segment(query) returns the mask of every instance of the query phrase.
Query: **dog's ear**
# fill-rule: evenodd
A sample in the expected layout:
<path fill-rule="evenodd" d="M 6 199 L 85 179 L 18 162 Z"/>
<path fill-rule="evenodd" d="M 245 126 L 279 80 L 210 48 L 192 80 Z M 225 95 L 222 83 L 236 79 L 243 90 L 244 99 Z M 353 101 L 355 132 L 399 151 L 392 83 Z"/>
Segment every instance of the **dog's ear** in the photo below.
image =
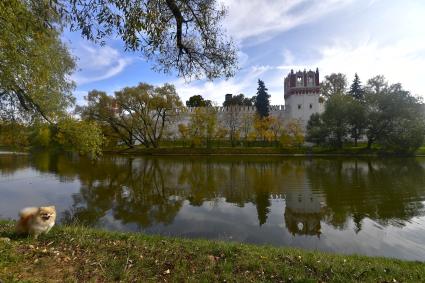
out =
<path fill-rule="evenodd" d="M 56 208 L 53 204 L 53 206 L 49 206 L 49 208 L 52 208 L 50 209 L 56 210 Z"/>

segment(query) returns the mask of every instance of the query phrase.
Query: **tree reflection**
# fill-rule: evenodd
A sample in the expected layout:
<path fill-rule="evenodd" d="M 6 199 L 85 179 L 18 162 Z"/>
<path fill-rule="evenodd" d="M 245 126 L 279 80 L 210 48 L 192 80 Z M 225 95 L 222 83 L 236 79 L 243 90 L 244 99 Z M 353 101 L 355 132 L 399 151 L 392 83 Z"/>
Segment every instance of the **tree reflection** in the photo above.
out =
<path fill-rule="evenodd" d="M 423 204 L 425 179 L 424 170 L 415 159 L 390 159 L 356 160 L 330 159 L 317 161 L 307 167 L 307 174 L 311 182 L 312 191 L 320 191 L 324 193 L 327 207 L 325 221 L 337 228 L 344 229 L 351 218 L 356 226 L 355 231 L 359 232 L 362 228 L 362 220 L 367 217 L 384 226 L 391 225 L 401 227 L 413 217 L 424 215 L 424 208 Z"/>
<path fill-rule="evenodd" d="M 425 177 L 423 165 L 414 159 L 326 159 L 234 157 L 209 157 L 205 158 L 191 157 L 149 157 L 137 158 L 106 156 L 95 162 L 73 155 L 57 155 L 41 154 L 31 156 L 31 163 L 38 171 L 55 173 L 64 181 L 78 179 L 81 184 L 80 192 L 73 196 L 73 204 L 63 216 L 64 223 L 77 221 L 89 225 L 97 225 L 108 217 L 126 224 L 135 224 L 141 227 L 148 227 L 158 224 L 171 224 L 184 205 L 201 207 L 208 201 L 230 203 L 238 207 L 243 207 L 248 203 L 255 204 L 259 226 L 266 224 L 272 207 L 271 197 L 277 195 L 285 199 L 285 205 L 282 209 L 282 219 L 291 235 L 301 235 L 320 236 L 324 223 L 339 229 L 346 229 L 353 226 L 356 233 L 363 229 L 364 218 L 368 218 L 383 226 L 390 225 L 401 227 L 414 217 L 424 215 Z M 20 163 L 0 157 L 0 164 L 9 168 L 24 166 Z"/>

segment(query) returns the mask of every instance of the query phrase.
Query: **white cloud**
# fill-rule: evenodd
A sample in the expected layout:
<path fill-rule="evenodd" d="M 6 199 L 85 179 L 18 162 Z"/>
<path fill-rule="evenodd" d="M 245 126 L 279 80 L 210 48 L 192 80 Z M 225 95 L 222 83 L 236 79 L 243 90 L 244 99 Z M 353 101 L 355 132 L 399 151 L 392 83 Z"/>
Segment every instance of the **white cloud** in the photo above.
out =
<path fill-rule="evenodd" d="M 276 32 L 283 32 L 303 24 L 311 22 L 333 11 L 343 7 L 353 0 L 282 0 L 278 1 L 272 0 L 222 0 L 222 2 L 228 9 L 228 14 L 225 20 L 224 25 L 233 37 L 240 41 L 253 37 L 257 37 L 255 43 L 257 44 L 263 40 L 270 39 Z"/>
<path fill-rule="evenodd" d="M 291 69 L 298 70 L 320 68 L 321 80 L 326 75 L 336 72 L 346 73 L 350 83 L 357 71 L 364 85 L 369 78 L 379 74 L 384 75 L 390 83 L 402 83 L 403 87 L 416 95 L 421 95 L 425 98 L 425 81 L 422 76 L 425 63 L 425 42 L 419 39 L 403 39 L 395 43 L 384 45 L 367 39 L 360 43 L 355 43 L 344 41 L 336 41 L 331 45 L 318 48 L 319 56 L 316 61 L 305 62 L 296 57 L 291 51 L 285 49 L 282 53 L 282 58 L 276 60 L 284 64 L 273 66 L 268 65 L 258 66 L 252 66 L 231 79 L 214 82 L 208 82 L 184 84 L 182 80 L 175 82 L 179 95 L 186 101 L 191 95 L 200 94 L 207 98 L 220 103 L 224 100 L 224 94 L 229 93 L 237 94 L 242 93 L 250 97 L 256 93 L 257 82 L 259 78 L 264 80 L 271 96 L 271 104 L 284 104 L 284 78 Z"/>
<path fill-rule="evenodd" d="M 119 51 L 109 46 L 103 46 L 101 47 L 86 43 L 80 43 L 74 54 L 78 59 L 77 64 L 79 70 L 71 78 L 79 85 L 87 84 L 92 82 L 104 80 L 115 76 L 122 72 L 132 61 L 132 58 L 127 58 L 122 56 Z"/>
<path fill-rule="evenodd" d="M 423 78 L 423 67 L 425 64 L 425 41 L 418 38 L 401 40 L 396 43 L 383 45 L 373 41 L 365 41 L 357 45 L 344 42 L 337 42 L 331 46 L 323 47 L 320 51 L 323 57 L 315 63 L 321 70 L 321 76 L 335 72 L 340 72 L 346 74 L 351 81 L 355 72 L 357 72 L 364 83 L 370 78 L 379 74 L 383 74 L 391 84 L 401 82 L 405 89 L 409 90 L 414 94 L 425 96 L 425 81 Z"/>

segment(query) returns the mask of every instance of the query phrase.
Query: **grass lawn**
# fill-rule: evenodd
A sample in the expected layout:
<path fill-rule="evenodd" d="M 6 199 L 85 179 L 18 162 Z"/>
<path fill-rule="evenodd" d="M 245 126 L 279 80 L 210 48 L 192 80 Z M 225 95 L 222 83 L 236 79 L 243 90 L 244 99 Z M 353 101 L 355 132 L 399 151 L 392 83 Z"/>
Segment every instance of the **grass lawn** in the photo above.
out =
<path fill-rule="evenodd" d="M 79 227 L 55 227 L 50 233 L 35 240 L 28 238 L 18 238 L 13 234 L 13 222 L 1 222 L 0 227 L 0 237 L 9 237 L 11 241 L 0 240 L 0 281 L 5 282 L 27 281 L 34 282 L 108 282 L 112 281 L 135 282 L 268 282 L 425 282 L 425 264 L 391 259 L 340 255 L 294 249 L 202 240 L 190 240 L 130 233 L 110 232 Z"/>

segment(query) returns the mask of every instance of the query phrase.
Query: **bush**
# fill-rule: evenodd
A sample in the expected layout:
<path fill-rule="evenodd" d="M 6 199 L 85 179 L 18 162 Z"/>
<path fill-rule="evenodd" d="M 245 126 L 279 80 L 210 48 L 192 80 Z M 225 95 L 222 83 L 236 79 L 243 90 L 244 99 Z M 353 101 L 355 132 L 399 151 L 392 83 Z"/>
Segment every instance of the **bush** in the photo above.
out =
<path fill-rule="evenodd" d="M 101 155 L 102 151 L 102 146 L 104 141 L 104 137 L 101 128 L 95 122 L 83 121 L 79 121 L 72 118 L 66 118 L 61 120 L 58 124 L 58 128 L 57 139 L 58 143 L 66 148 L 77 151 L 83 155 L 87 155 L 96 156 Z"/>

